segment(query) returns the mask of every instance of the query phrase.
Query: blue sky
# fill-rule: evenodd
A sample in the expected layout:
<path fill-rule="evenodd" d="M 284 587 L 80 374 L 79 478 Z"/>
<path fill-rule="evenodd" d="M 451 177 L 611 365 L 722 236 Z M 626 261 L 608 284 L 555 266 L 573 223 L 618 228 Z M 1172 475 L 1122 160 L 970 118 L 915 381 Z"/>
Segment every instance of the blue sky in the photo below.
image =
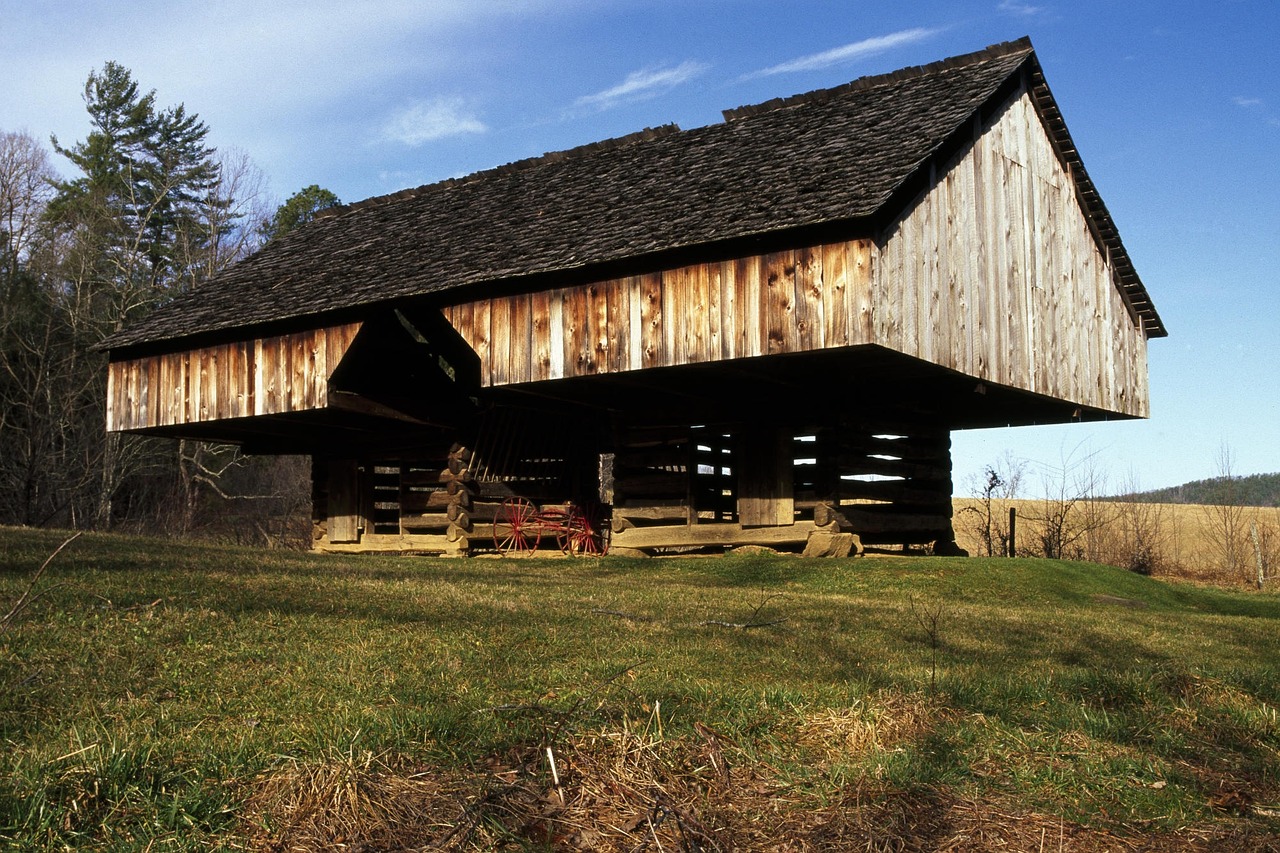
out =
<path fill-rule="evenodd" d="M 278 198 L 315 182 L 352 201 L 670 122 L 689 128 L 720 121 L 720 110 L 824 87 L 1030 35 L 1071 132 L 1171 335 L 1150 345 L 1152 418 L 1146 421 L 958 433 L 952 438 L 957 488 L 1007 451 L 1039 468 L 1090 455 L 1117 486 L 1127 480 L 1151 488 L 1214 475 L 1219 448 L 1229 446 L 1237 473 L 1280 472 L 1280 63 L 1276 62 L 1280 5 L 1269 0 L 1216 2 L 1005 0 L 891 3 L 755 0 L 493 0 L 245 2 L 0 0 L 0 127 L 73 142 L 88 132 L 81 94 L 85 77 L 109 58 L 126 65 L 163 106 L 182 102 L 208 123 L 214 145 L 242 150 L 261 168 Z"/>

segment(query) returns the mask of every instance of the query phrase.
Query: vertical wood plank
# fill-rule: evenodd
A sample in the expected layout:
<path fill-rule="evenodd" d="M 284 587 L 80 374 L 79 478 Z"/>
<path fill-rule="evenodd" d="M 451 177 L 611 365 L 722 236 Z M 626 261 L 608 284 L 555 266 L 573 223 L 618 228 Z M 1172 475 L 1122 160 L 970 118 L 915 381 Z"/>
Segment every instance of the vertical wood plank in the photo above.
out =
<path fill-rule="evenodd" d="M 630 330 L 629 279 L 615 279 L 606 283 L 605 301 L 604 338 L 607 356 L 602 369 L 611 373 L 617 373 L 627 370 L 631 347 L 630 342 Z"/>
<path fill-rule="evenodd" d="M 720 262 L 702 265 L 702 274 L 705 287 L 705 304 L 707 335 L 704 360 L 710 362 L 719 361 L 722 357 L 723 347 L 722 342 L 724 321 L 722 304 L 723 288 L 722 278 L 723 266 Z"/>
<path fill-rule="evenodd" d="M 649 273 L 639 277 L 642 336 L 642 367 L 646 368 L 660 365 L 664 356 L 664 328 L 662 279 L 659 273 Z"/>
<path fill-rule="evenodd" d="M 688 307 L 685 312 L 688 322 L 686 363 L 705 363 L 715 360 L 716 356 L 712 355 L 712 338 L 710 314 L 710 281 L 707 265 L 699 264 L 687 268 L 685 281 L 686 285 L 685 303 Z"/>
<path fill-rule="evenodd" d="M 264 340 L 260 338 L 254 340 L 254 350 L 252 370 L 253 396 L 253 404 L 252 409 L 255 416 L 266 414 L 268 410 L 265 396 L 266 390 L 266 383 L 264 373 Z M 330 372 L 326 370 L 326 379 Z"/>
<path fill-rule="evenodd" d="M 849 341 L 853 344 L 875 343 L 873 290 L 876 286 L 875 263 L 878 251 L 874 241 L 864 239 L 846 243 L 845 260 L 849 294 L 846 298 L 849 308 Z"/>
<path fill-rule="evenodd" d="M 845 242 L 819 246 L 823 300 L 823 338 L 827 347 L 843 347 L 850 344 L 849 322 L 850 318 L 849 303 L 852 291 L 849 285 L 848 248 Z"/>
<path fill-rule="evenodd" d="M 721 320 L 719 337 L 721 358 L 727 360 L 739 357 L 742 341 L 742 329 L 740 323 L 740 300 L 735 279 L 736 265 L 731 261 L 724 261 L 719 264 L 720 299 L 719 301 Z"/>
<path fill-rule="evenodd" d="M 172 404 L 171 354 L 162 354 L 147 359 L 156 363 L 157 369 L 157 385 L 155 391 L 154 412 L 152 417 L 153 425 L 158 426 L 170 423 L 170 408 Z"/>
<path fill-rule="evenodd" d="M 644 363 L 644 331 L 643 308 L 644 299 L 640 277 L 633 276 L 625 280 L 625 287 L 628 317 L 628 356 L 626 364 L 626 370 L 640 370 Z"/>
<path fill-rule="evenodd" d="M 511 309 L 508 299 L 496 299 L 491 302 L 490 309 L 491 335 L 490 345 L 492 386 L 505 385 L 510 374 L 511 352 Z"/>
<path fill-rule="evenodd" d="M 588 319 L 592 345 L 592 363 L 594 372 L 610 372 L 611 344 L 610 338 L 609 309 L 610 294 L 615 285 L 615 281 L 605 281 L 591 286 L 595 290 L 590 296 L 589 306 L 591 313 Z"/>
<path fill-rule="evenodd" d="M 794 250 L 795 314 L 795 351 L 809 351 L 826 347 L 824 278 L 820 250 L 803 246 Z"/>
<path fill-rule="evenodd" d="M 587 320 L 589 312 L 586 303 L 586 295 L 579 287 L 558 291 L 558 303 L 562 306 L 563 360 L 564 365 L 563 372 L 559 373 L 556 378 L 563 376 L 570 377 L 580 375 L 586 371 L 589 354 Z"/>
<path fill-rule="evenodd" d="M 795 286 L 795 263 L 793 251 L 783 251 L 769 254 L 764 257 L 762 324 L 761 338 L 767 354 L 794 352 L 797 347 L 797 336 L 795 320 L 796 291 Z"/>
<path fill-rule="evenodd" d="M 510 350 L 508 382 L 529 381 L 533 363 L 533 303 L 529 294 L 519 294 L 508 298 L 510 307 L 509 313 L 511 326 L 509 334 Z M 550 334 L 554 336 L 558 331 L 558 318 L 555 313 L 559 302 L 552 297 L 547 321 Z M 551 353 L 553 360 L 556 356 L 554 348 Z"/>
<path fill-rule="evenodd" d="M 359 532 L 359 481 L 357 463 L 353 460 L 328 460 L 327 505 L 327 535 L 330 542 L 358 542 Z"/>
<path fill-rule="evenodd" d="M 662 353 L 658 363 L 664 365 L 681 365 L 687 363 L 689 316 L 687 312 L 687 301 L 686 297 L 688 272 L 686 267 L 663 271 L 660 276 L 662 295 L 662 310 L 663 322 Z"/>
<path fill-rule="evenodd" d="M 789 526 L 794 524 L 794 467 L 791 455 L 792 437 L 787 431 L 769 428 L 746 429 L 739 438 L 739 452 L 736 457 L 739 482 L 737 510 L 742 527 Z"/>
<path fill-rule="evenodd" d="M 468 341 L 478 357 L 480 368 L 480 379 L 481 385 L 487 387 L 492 385 L 492 363 L 493 355 L 491 341 L 491 300 L 483 299 L 472 304 L 472 338 Z"/>
<path fill-rule="evenodd" d="M 767 337 L 763 332 L 766 315 L 765 260 L 763 256 L 754 256 L 736 260 L 735 273 L 736 293 L 743 305 L 742 320 L 742 351 L 740 357 L 752 357 L 767 354 Z"/>
<path fill-rule="evenodd" d="M 309 336 L 311 386 L 312 408 L 324 408 L 327 401 L 327 373 L 325 369 L 327 362 L 327 335 L 324 329 L 316 329 Z"/>
<path fill-rule="evenodd" d="M 118 420 L 120 407 L 116 398 L 119 389 L 121 366 L 122 362 L 108 362 L 106 412 L 107 431 L 117 431 L 122 428 Z"/>
<path fill-rule="evenodd" d="M 219 400 L 224 391 L 221 375 L 223 360 L 220 351 L 217 347 L 207 347 L 203 353 L 206 370 L 203 376 L 203 388 L 205 399 L 205 420 L 216 420 L 219 416 Z"/>

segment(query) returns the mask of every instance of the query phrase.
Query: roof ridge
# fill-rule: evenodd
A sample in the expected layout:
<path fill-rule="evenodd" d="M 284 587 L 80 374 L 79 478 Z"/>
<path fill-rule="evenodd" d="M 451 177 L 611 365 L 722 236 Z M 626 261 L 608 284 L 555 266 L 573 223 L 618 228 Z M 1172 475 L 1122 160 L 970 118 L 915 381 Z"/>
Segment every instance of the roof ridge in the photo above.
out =
<path fill-rule="evenodd" d="M 416 196 L 426 191 L 448 186 L 472 183 L 494 176 L 517 173 L 537 166 L 577 159 L 591 154 L 618 149 L 659 139 L 681 132 L 681 128 L 672 122 L 616 137 L 595 141 L 568 149 L 550 152 L 481 170 L 458 177 L 449 178 L 428 184 L 325 209 L 316 213 L 315 218 L 334 216 L 347 212 L 395 202 Z"/>
<path fill-rule="evenodd" d="M 882 74 L 865 76 L 834 87 L 819 89 L 783 98 L 775 98 L 762 103 L 723 110 L 722 114 L 726 122 L 749 118 L 778 110 L 809 103 L 821 103 L 852 92 L 862 91 L 882 85 L 920 77 L 956 68 L 966 67 L 985 60 L 1001 58 L 1019 53 L 1031 54 L 1034 50 L 1029 36 L 1024 36 L 1016 40 L 994 44 L 977 51 L 947 58 L 918 66 L 911 66 Z"/>

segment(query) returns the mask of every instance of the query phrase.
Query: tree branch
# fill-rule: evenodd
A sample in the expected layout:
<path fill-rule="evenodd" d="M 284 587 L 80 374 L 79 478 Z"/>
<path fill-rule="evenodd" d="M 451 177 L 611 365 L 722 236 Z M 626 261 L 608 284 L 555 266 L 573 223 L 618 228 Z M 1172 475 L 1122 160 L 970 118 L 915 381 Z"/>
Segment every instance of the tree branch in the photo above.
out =
<path fill-rule="evenodd" d="M 0 619 L 0 631 L 7 629 L 16 616 L 40 595 L 31 595 L 41 577 L 55 557 L 74 540 L 81 536 L 83 531 L 78 531 L 62 542 L 46 559 L 35 573 L 26 589 L 6 615 Z"/>

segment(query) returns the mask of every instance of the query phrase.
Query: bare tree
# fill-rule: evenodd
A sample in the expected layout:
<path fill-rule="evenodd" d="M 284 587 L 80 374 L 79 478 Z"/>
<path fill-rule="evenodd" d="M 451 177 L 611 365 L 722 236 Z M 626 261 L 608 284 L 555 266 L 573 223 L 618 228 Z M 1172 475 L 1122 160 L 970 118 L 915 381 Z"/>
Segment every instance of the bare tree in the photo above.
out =
<path fill-rule="evenodd" d="M 1250 563 L 1249 524 L 1239 491 L 1233 450 L 1224 442 L 1220 445 L 1215 458 L 1215 486 L 1213 500 L 1204 507 L 1205 519 L 1205 533 L 1216 555 L 1217 569 L 1225 575 L 1246 582 L 1251 579 Z"/>
<path fill-rule="evenodd" d="M 0 131 L 0 265 L 0 275 L 9 276 L 16 273 L 17 267 L 28 260 L 44 210 L 53 194 L 53 182 L 57 177 L 51 165 L 48 152 L 42 144 L 27 133 Z"/>
<path fill-rule="evenodd" d="M 1098 465 L 1096 452 L 1083 453 L 1079 445 L 1070 453 L 1062 452 L 1058 466 L 1045 466 L 1042 471 L 1042 484 L 1044 495 L 1040 502 L 1041 514 L 1031 519 L 1039 523 L 1041 552 L 1046 557 L 1057 559 L 1101 559 L 1099 533 L 1111 523 L 1111 513 L 1108 503 L 1101 499 L 1105 489 L 1105 478 Z"/>
<path fill-rule="evenodd" d="M 967 517 L 969 527 L 976 535 L 986 556 L 1008 555 L 1010 534 L 1006 513 L 1009 501 L 1016 499 L 1020 492 L 1026 468 L 1025 460 L 1017 459 L 1007 451 L 994 463 L 986 466 L 980 478 L 970 478 L 970 490 L 977 503 L 961 510 Z"/>
<path fill-rule="evenodd" d="M 1116 503 L 1115 534 L 1111 538 L 1111 553 L 1106 561 L 1139 574 L 1150 575 L 1157 572 L 1164 566 L 1166 559 L 1165 505 L 1140 501 L 1140 489 L 1136 475 L 1131 472 L 1124 486 L 1125 497 Z"/>

